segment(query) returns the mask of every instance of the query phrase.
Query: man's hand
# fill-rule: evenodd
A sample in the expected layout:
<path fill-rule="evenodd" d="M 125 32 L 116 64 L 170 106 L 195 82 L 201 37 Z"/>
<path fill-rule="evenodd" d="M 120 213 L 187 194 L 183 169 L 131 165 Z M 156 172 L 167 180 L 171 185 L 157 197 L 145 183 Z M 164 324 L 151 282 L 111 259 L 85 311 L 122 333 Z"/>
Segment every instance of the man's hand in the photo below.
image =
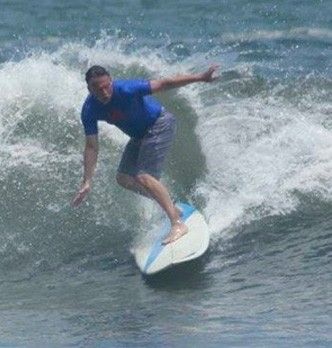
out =
<path fill-rule="evenodd" d="M 201 81 L 204 82 L 210 82 L 214 81 L 220 77 L 216 76 L 213 76 L 214 72 L 219 68 L 219 65 L 212 65 L 209 69 L 201 74 Z"/>
<path fill-rule="evenodd" d="M 91 186 L 89 181 L 85 182 L 83 182 L 80 189 L 72 201 L 71 204 L 73 207 L 76 207 L 81 204 L 84 199 L 91 190 Z"/>

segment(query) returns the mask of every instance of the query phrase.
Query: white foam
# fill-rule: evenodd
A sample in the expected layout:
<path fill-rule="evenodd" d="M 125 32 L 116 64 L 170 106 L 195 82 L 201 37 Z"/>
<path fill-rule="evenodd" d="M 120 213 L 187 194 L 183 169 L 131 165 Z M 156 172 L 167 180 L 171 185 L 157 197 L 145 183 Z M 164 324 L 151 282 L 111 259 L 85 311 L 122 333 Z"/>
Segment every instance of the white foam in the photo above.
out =
<path fill-rule="evenodd" d="M 331 199 L 331 184 L 332 174 L 329 170 L 332 164 L 332 153 L 331 149 L 332 141 L 331 132 L 311 117 L 311 113 L 307 115 L 290 105 L 283 105 L 281 101 L 265 101 L 261 98 L 253 98 L 249 100 L 237 100 L 221 107 L 214 106 L 207 109 L 198 126 L 198 131 L 206 158 L 209 172 L 206 182 L 202 183 L 199 189 L 208 199 L 207 210 L 212 231 L 217 233 L 235 223 L 244 223 L 270 215 L 286 214 L 297 208 L 298 201 L 295 190 L 303 193 L 314 192 L 319 193 L 321 199 Z"/>
<path fill-rule="evenodd" d="M 291 28 L 287 30 L 256 30 L 251 32 L 231 33 L 224 33 L 221 38 L 223 42 L 233 42 L 250 41 L 265 40 L 288 39 L 315 39 L 331 41 L 332 39 L 332 30 L 325 28 L 318 28 L 300 27 L 295 28 Z"/>

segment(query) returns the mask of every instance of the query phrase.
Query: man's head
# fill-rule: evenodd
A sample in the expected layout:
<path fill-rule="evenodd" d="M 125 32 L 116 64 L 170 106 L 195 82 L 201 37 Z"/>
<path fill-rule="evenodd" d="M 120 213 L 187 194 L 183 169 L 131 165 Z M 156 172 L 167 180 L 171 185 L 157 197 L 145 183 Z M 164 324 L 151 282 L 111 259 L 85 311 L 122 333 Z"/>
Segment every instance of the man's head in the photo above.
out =
<path fill-rule="evenodd" d="M 95 65 L 90 68 L 86 73 L 85 77 L 88 87 L 88 89 L 92 95 L 96 97 L 99 101 L 105 104 L 110 101 L 113 92 L 110 74 L 108 72 L 105 68 Z"/>

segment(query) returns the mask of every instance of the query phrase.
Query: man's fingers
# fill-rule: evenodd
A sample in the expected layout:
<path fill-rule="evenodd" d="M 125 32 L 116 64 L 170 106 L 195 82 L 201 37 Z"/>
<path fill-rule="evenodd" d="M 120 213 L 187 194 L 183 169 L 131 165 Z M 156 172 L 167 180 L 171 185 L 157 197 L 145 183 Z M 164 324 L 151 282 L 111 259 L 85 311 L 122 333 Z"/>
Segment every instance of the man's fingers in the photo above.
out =
<path fill-rule="evenodd" d="M 209 82 L 211 82 L 216 80 L 220 77 L 218 76 L 213 76 L 215 72 L 220 66 L 215 64 L 216 65 L 211 65 L 205 73 L 204 81 Z"/>
<path fill-rule="evenodd" d="M 72 201 L 72 206 L 76 207 L 77 206 L 82 202 L 82 197 L 79 195 L 77 195 Z"/>
<path fill-rule="evenodd" d="M 80 190 L 77 195 L 76 195 L 72 201 L 72 205 L 74 206 L 78 206 L 83 200 L 86 195 L 87 192 L 84 190 Z"/>
<path fill-rule="evenodd" d="M 212 65 L 209 70 L 212 76 L 212 74 L 221 66 L 219 65 Z"/>

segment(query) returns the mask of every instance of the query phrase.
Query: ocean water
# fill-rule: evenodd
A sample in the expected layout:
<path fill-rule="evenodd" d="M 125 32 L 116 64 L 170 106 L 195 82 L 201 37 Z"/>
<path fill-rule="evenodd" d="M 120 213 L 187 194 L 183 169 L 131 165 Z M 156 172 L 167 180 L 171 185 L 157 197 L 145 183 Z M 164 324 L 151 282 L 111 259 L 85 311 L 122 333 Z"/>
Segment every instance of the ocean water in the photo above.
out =
<path fill-rule="evenodd" d="M 332 115 L 332 2 L 325 0 L 300 1 L 148 0 L 36 1 L 0 0 L 0 347 L 332 347 L 332 341 Z M 99 161 L 92 193 L 79 209 L 70 208 L 69 203 L 81 182 L 84 138 L 80 121 L 80 110 L 87 93 L 83 75 L 91 64 L 104 64 L 115 78 L 156 78 L 205 70 L 212 62 L 220 65 L 219 80 L 211 84 L 200 83 L 158 95 L 165 106 L 178 117 L 178 133 L 162 180 L 170 188 L 173 198 L 194 203 L 206 217 L 211 233 L 211 245 L 206 255 L 198 261 L 151 279 L 142 278 L 129 251 L 148 230 L 149 224 L 162 213 L 154 204 L 118 187 L 115 182 L 116 169 L 127 137 L 112 127 L 101 126 Z"/>

